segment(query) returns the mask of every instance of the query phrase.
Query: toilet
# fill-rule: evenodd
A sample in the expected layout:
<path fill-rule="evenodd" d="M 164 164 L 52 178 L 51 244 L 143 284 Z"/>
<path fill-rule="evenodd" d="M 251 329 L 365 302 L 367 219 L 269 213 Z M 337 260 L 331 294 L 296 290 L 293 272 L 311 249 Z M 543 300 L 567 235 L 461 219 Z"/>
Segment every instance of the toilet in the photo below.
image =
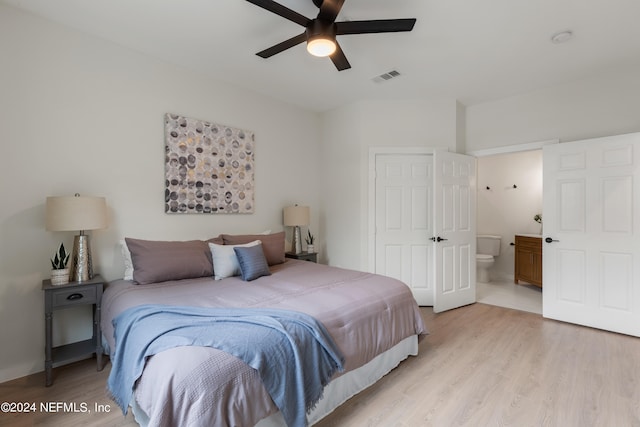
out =
<path fill-rule="evenodd" d="M 489 270 L 493 266 L 495 259 L 494 257 L 499 255 L 501 243 L 501 236 L 493 235 L 477 235 L 476 266 L 477 264 L 477 281 L 485 283 L 490 282 Z"/>

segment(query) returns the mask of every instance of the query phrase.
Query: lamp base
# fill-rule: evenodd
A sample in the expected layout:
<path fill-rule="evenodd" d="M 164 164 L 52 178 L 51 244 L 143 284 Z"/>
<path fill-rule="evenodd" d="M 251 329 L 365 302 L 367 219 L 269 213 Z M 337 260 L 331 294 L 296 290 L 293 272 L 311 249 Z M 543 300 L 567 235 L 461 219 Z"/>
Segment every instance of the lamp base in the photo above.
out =
<path fill-rule="evenodd" d="M 294 226 L 292 241 L 292 247 L 291 252 L 295 253 L 296 254 L 300 254 L 302 251 L 301 237 L 301 233 L 300 226 Z"/>
<path fill-rule="evenodd" d="M 81 234 L 74 237 L 74 243 L 71 256 L 70 274 L 69 278 L 71 281 L 80 282 L 91 280 L 93 277 L 92 261 L 89 240 L 89 236 L 84 234 L 81 231 Z"/>

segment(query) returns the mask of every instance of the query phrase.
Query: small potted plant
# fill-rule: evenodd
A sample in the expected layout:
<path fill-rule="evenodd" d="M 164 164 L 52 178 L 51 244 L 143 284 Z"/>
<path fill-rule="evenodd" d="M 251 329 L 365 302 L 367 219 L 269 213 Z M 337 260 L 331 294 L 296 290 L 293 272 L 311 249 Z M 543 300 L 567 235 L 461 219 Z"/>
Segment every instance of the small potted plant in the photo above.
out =
<path fill-rule="evenodd" d="M 533 219 L 535 219 L 533 220 L 539 224 L 540 224 L 540 234 L 542 234 L 542 215 L 540 214 L 536 214 Z"/>
<path fill-rule="evenodd" d="M 305 239 L 307 244 L 307 252 L 310 253 L 314 253 L 314 244 L 315 238 L 311 233 L 309 229 L 307 235 Z"/>
<path fill-rule="evenodd" d="M 61 285 L 69 283 L 69 268 L 67 268 L 67 264 L 69 260 L 70 254 L 66 252 L 63 243 L 61 243 L 57 251 L 51 259 L 50 259 L 52 267 L 51 276 L 51 285 Z"/>

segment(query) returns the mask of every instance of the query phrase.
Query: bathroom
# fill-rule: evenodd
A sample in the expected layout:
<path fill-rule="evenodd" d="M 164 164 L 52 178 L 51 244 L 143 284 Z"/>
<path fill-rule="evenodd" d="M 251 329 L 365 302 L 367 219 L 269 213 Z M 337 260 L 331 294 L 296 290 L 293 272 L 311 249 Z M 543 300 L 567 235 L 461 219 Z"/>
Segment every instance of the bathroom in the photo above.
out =
<path fill-rule="evenodd" d="M 533 219 L 537 215 L 542 215 L 542 149 L 529 151 L 481 156 L 477 157 L 477 235 L 501 235 L 500 251 L 493 264 L 488 270 L 490 282 L 484 283 L 478 280 L 477 287 L 477 301 L 485 303 L 510 307 L 533 312 L 541 313 L 542 297 L 541 288 L 526 284 L 514 285 L 514 235 L 519 234 L 542 234 L 542 224 Z"/>

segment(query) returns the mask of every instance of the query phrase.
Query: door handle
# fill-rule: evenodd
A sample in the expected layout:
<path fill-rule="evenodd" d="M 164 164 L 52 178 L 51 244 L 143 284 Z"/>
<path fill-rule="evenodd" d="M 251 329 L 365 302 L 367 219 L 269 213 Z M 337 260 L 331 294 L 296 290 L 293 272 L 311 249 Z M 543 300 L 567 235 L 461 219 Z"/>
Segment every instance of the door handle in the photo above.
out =
<path fill-rule="evenodd" d="M 439 237 L 432 237 L 431 240 L 435 242 L 439 242 L 448 240 L 449 239 L 445 239 L 438 236 Z"/>
<path fill-rule="evenodd" d="M 546 243 L 558 242 L 559 240 L 552 239 L 551 237 L 547 237 L 545 240 Z"/>

